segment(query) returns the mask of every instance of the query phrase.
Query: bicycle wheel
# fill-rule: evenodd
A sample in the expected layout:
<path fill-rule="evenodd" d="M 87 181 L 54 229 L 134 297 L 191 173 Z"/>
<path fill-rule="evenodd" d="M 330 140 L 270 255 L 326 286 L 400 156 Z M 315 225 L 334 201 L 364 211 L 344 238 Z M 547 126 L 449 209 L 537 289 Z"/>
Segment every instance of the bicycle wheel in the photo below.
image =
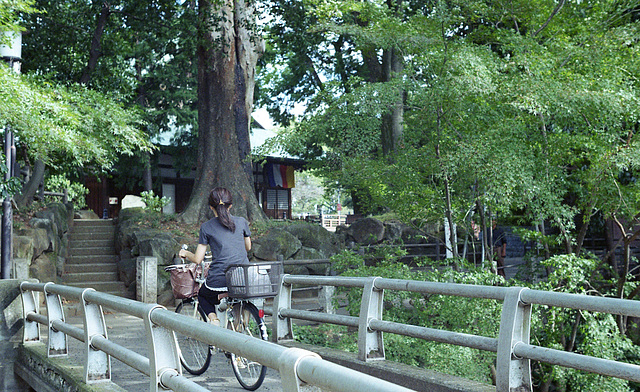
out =
<path fill-rule="evenodd" d="M 185 335 L 176 332 L 177 341 L 180 355 L 180 361 L 186 371 L 191 374 L 195 375 L 199 375 L 205 372 L 209 365 L 211 360 L 211 347 L 207 344 Z M 175 308 L 177 313 L 202 321 L 207 322 L 207 317 L 202 309 L 198 305 L 197 301 L 183 301 Z"/>
<path fill-rule="evenodd" d="M 233 324 L 230 323 L 229 328 L 233 328 L 237 332 L 241 333 L 264 340 L 268 340 L 267 331 L 264 321 L 259 315 L 258 309 L 251 302 L 242 302 L 234 306 L 233 312 L 234 316 Z M 235 375 L 242 387 L 248 390 L 253 391 L 260 387 L 266 375 L 267 367 L 259 363 L 231 353 L 231 363 Z"/>

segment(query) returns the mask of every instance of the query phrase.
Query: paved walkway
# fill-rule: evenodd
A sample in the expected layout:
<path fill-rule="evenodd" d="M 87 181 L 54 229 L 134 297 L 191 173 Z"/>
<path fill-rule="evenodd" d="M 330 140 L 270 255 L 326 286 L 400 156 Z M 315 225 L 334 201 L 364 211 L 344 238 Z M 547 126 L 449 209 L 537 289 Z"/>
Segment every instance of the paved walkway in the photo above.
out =
<path fill-rule="evenodd" d="M 119 313 L 111 313 L 106 310 L 105 319 L 108 335 L 111 340 L 148 358 L 148 350 L 143 321 L 133 316 Z M 185 372 L 185 376 L 212 391 L 244 391 L 236 379 L 230 364 L 224 355 L 219 353 L 213 356 L 209 369 L 203 374 L 199 376 L 193 376 Z M 8 392 L 28 392 L 33 391 L 28 385 L 13 374 L 13 361 L 15 357 L 15 346 L 18 342 L 3 342 L 0 346 L 0 353 L 4 359 L 9 357 L 10 361 L 0 361 L 0 390 Z M 111 357 L 112 381 L 129 392 L 149 391 L 150 381 L 148 377 L 114 358 Z M 282 391 L 279 373 L 275 370 L 268 368 L 265 380 L 259 391 Z M 83 365 L 84 351 L 84 343 L 69 337 L 69 357 L 79 365 Z M 65 313 L 66 322 L 83 329 L 81 313 L 75 305 L 70 307 Z M 46 331 L 41 325 L 42 341 L 46 344 Z"/>

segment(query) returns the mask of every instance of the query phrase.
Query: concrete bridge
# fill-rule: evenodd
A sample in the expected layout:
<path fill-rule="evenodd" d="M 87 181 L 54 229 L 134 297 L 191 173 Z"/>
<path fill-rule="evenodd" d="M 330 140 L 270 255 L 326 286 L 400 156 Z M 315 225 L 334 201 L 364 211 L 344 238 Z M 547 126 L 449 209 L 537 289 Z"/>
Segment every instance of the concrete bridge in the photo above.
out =
<path fill-rule="evenodd" d="M 343 390 L 401 391 L 405 390 L 502 392 L 531 391 L 530 361 L 535 360 L 640 382 L 640 367 L 633 365 L 539 347 L 529 343 L 531 306 L 537 304 L 640 317 L 640 308 L 635 301 L 554 293 L 526 289 L 394 280 L 377 277 L 367 278 L 318 277 L 285 275 L 272 307 L 273 337 L 286 347 L 297 346 L 293 339 L 292 320 L 303 320 L 351 326 L 358 329 L 359 354 L 350 354 L 309 346 L 303 348 L 320 353 L 321 357 L 341 366 L 326 365 L 324 360 L 298 349 L 278 356 L 286 357 L 293 353 L 300 356 L 288 360 L 293 372 L 286 366 L 270 362 L 268 375 L 262 390 L 273 391 L 302 390 L 301 385 L 312 384 L 321 389 Z M 18 349 L 12 369 L 38 391 L 72 390 L 83 391 L 132 391 L 155 390 L 150 378 L 119 361 L 114 361 L 109 382 L 91 383 L 82 377 L 83 370 L 90 366 L 86 362 L 87 345 L 69 339 L 69 354 L 60 359 L 51 357 L 51 344 L 44 339 L 39 343 L 19 344 L 23 320 L 18 281 L 0 281 L 0 297 L 3 302 L 2 337 L 4 358 L 12 357 L 14 344 Z M 497 339 L 394 323 L 383 320 L 382 293 L 386 290 L 401 290 L 432 294 L 494 299 L 503 302 L 503 310 Z M 492 386 L 384 361 L 383 332 L 398 334 L 496 352 L 497 356 L 497 386 Z M 162 327 L 183 328 L 166 322 L 172 316 L 163 313 L 151 307 L 147 309 L 133 301 L 123 307 L 124 312 L 106 311 L 104 315 L 110 341 L 152 359 L 148 345 L 149 323 L 133 315 L 148 313 L 150 321 Z M 292 286 L 309 285 L 361 287 L 363 291 L 361 314 L 357 317 L 298 309 L 291 302 Z M 233 377 L 223 355 L 201 376 L 187 377 L 194 387 L 177 387 L 173 390 L 242 390 Z M 66 303 L 64 307 L 64 323 L 79 329 L 86 328 L 88 324 L 78 304 Z M 219 332 L 234 333 L 199 322 L 198 328 L 213 328 L 206 331 L 211 340 L 206 343 L 224 346 L 230 337 Z M 30 390 L 18 380 L 10 381 L 10 365 L 3 361 L 2 370 L 4 391 Z M 31 310 L 25 320 L 38 320 L 55 332 L 61 321 L 37 315 Z M 108 295 L 92 292 L 89 302 L 113 304 Z M 49 284 L 50 293 L 67 292 L 64 286 Z M 38 369 L 43 373 L 65 375 L 47 379 L 38 374 Z M 174 386 L 185 377 L 168 377 Z M 336 380 L 358 380 L 354 385 Z M 277 353 L 284 353 L 285 348 L 279 346 Z M 42 289 L 31 284 L 29 290 Z M 158 380 L 167 375 L 156 373 Z"/>

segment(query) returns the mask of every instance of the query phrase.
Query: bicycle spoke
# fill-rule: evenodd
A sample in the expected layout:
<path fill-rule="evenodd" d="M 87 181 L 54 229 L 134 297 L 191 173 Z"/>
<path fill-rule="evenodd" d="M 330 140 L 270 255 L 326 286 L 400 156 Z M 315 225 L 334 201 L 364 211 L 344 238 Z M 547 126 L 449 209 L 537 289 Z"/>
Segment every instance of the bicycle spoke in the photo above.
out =
<path fill-rule="evenodd" d="M 211 358 L 211 349 L 209 345 L 188 336 L 176 332 L 176 336 L 180 353 L 180 359 L 181 363 L 187 372 L 196 375 L 204 373 L 210 364 Z M 198 320 L 206 321 L 207 319 L 204 313 L 198 306 L 197 301 L 184 301 L 176 307 L 176 312 Z"/>
<path fill-rule="evenodd" d="M 256 390 L 262 383 L 266 374 L 266 367 L 259 363 L 233 354 L 231 354 L 231 364 L 237 379 L 243 387 L 248 390 Z M 261 334 L 261 328 L 264 328 L 264 322 L 259 316 L 257 308 L 252 304 L 248 302 L 242 302 L 236 305 L 240 310 L 234 318 L 234 325 L 228 325 L 239 333 L 254 337 L 261 337 L 266 340 L 266 334 Z"/>

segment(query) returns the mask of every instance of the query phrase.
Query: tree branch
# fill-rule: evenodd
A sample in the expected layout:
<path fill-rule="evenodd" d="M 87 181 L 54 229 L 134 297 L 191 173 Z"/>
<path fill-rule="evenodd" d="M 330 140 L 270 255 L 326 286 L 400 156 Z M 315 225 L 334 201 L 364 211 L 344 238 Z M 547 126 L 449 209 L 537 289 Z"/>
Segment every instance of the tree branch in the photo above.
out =
<path fill-rule="evenodd" d="M 565 2 L 565 0 L 560 0 L 556 7 L 545 22 L 533 35 L 534 37 L 538 35 L 541 31 L 545 29 L 550 22 L 561 9 L 563 6 Z"/>

